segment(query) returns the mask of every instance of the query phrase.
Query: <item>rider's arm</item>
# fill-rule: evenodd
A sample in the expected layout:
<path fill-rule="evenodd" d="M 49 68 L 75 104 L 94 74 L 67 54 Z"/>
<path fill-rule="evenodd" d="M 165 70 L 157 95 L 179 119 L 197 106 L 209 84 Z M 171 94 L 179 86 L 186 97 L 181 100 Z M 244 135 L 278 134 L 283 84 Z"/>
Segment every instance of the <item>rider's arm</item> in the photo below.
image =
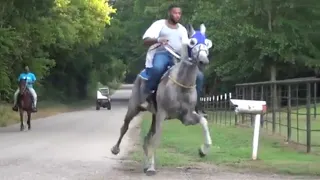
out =
<path fill-rule="evenodd" d="M 17 80 L 19 83 L 20 79 L 22 79 L 23 74 L 20 74 Z"/>
<path fill-rule="evenodd" d="M 143 41 L 144 41 L 144 45 L 148 46 L 152 46 L 152 45 L 157 43 L 158 42 L 157 38 L 144 38 Z"/>
<path fill-rule="evenodd" d="M 181 34 L 182 40 L 182 42 L 187 42 L 188 38 L 189 39 L 187 30 L 186 29 L 183 25 L 179 24 L 179 29 Z"/>
<path fill-rule="evenodd" d="M 142 40 L 143 38 L 144 45 L 149 46 L 150 46 L 158 42 L 158 40 L 157 40 L 159 36 L 160 32 L 164 22 L 166 21 L 162 20 L 159 20 L 157 21 L 156 21 L 148 28 L 144 34 Z"/>
<path fill-rule="evenodd" d="M 32 81 L 35 82 L 36 81 L 36 77 L 32 72 Z"/>

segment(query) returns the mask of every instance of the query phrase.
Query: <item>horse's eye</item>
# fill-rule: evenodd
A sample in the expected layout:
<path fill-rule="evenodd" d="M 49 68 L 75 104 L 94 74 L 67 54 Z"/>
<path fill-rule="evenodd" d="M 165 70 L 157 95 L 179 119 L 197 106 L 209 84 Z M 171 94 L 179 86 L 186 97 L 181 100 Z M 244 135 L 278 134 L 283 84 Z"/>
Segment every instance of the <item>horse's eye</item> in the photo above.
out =
<path fill-rule="evenodd" d="M 211 40 L 207 39 L 206 38 L 205 43 L 208 49 L 212 47 L 212 45 L 213 45 Z"/>
<path fill-rule="evenodd" d="M 188 47 L 194 47 L 197 43 L 197 39 L 195 38 L 191 38 L 188 45 L 190 46 Z"/>

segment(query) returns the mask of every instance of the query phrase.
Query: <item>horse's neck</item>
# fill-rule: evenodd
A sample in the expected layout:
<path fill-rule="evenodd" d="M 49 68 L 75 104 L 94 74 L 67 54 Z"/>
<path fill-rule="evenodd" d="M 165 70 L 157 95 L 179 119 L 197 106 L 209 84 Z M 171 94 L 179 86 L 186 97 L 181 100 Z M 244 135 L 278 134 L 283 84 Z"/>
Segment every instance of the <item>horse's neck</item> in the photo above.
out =
<path fill-rule="evenodd" d="M 185 60 L 181 60 L 179 63 L 179 66 L 176 72 L 177 72 L 175 77 L 177 81 L 185 86 L 189 86 L 190 87 L 195 85 L 196 81 L 197 74 L 198 68 L 196 64 L 190 62 Z"/>

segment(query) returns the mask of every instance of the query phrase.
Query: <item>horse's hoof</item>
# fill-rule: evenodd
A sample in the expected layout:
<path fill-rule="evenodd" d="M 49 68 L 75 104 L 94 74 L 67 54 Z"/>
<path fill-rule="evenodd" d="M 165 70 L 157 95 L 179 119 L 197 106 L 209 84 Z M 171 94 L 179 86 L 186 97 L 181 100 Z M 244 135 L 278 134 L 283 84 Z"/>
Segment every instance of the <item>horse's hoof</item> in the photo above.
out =
<path fill-rule="evenodd" d="M 147 170 L 146 173 L 147 176 L 152 176 L 156 175 L 156 171 L 154 170 Z"/>
<path fill-rule="evenodd" d="M 200 157 L 202 158 L 206 156 L 205 152 L 204 154 L 201 148 L 200 147 L 198 152 Z"/>
<path fill-rule="evenodd" d="M 31 130 L 31 127 L 28 127 L 28 130 Z"/>
<path fill-rule="evenodd" d="M 113 146 L 111 150 L 112 154 L 116 155 L 120 152 L 120 148 L 116 146 Z"/>
<path fill-rule="evenodd" d="M 20 131 L 24 131 L 25 127 L 23 126 L 21 126 L 20 129 Z"/>
<path fill-rule="evenodd" d="M 147 173 L 148 168 L 144 168 L 143 171 L 145 173 Z"/>

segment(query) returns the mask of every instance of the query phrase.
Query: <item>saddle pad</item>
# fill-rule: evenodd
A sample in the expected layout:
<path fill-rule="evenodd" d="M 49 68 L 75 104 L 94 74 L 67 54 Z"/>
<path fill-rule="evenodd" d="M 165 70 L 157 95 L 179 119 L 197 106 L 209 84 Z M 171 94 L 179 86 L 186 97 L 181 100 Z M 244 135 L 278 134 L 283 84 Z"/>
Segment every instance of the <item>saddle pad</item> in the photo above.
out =
<path fill-rule="evenodd" d="M 146 68 L 144 69 L 138 74 L 140 78 L 142 78 L 144 80 L 149 80 L 150 76 L 148 74 L 146 70 Z M 165 72 L 162 76 L 161 78 L 162 80 L 164 76 L 168 74 L 168 73 L 172 68 L 174 66 L 169 67 L 171 66 L 168 66 L 166 71 Z"/>
<path fill-rule="evenodd" d="M 148 75 L 146 69 L 144 69 L 137 75 L 141 76 L 139 77 L 145 80 L 148 80 L 150 76 Z"/>

